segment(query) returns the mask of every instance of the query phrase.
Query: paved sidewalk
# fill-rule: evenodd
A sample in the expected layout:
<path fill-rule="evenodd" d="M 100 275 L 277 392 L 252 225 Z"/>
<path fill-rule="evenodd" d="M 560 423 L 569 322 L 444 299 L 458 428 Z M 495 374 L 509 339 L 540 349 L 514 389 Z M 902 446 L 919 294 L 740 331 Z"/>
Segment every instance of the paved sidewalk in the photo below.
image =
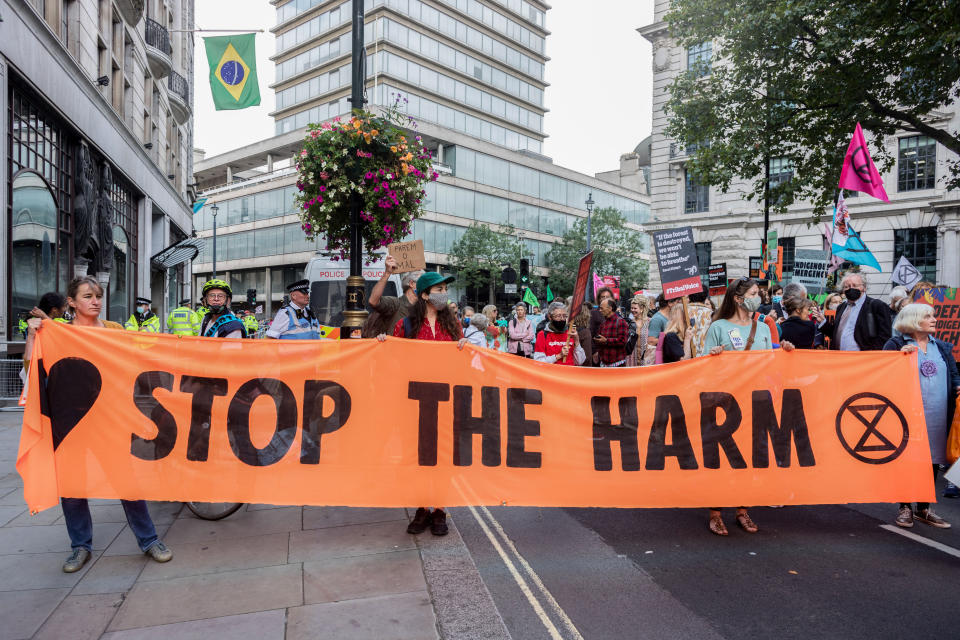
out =
<path fill-rule="evenodd" d="M 180 503 L 150 503 L 150 510 L 161 537 L 175 553 L 171 563 L 157 564 L 140 553 L 118 501 L 90 501 L 94 522 L 94 552 L 91 561 L 77 574 L 64 574 L 60 566 L 71 550 L 59 506 L 31 517 L 23 503 L 21 479 L 14 469 L 22 413 L 0 411 L 0 640 L 54 638 L 128 640 L 181 638 L 245 640 L 320 638 L 443 640 L 510 637 L 454 525 L 446 538 L 406 535 L 407 510 L 251 505 L 217 523 L 197 519 Z"/>

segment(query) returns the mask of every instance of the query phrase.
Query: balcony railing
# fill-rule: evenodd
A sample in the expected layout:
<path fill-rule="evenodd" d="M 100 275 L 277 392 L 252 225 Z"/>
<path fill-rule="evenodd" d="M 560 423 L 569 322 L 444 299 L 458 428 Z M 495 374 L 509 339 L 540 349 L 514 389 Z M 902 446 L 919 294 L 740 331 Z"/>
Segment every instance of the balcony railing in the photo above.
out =
<path fill-rule="evenodd" d="M 190 90 L 188 81 L 182 76 L 175 71 L 171 71 L 168 77 L 168 88 L 171 93 L 175 94 L 181 98 L 185 104 L 190 104 Z"/>
<path fill-rule="evenodd" d="M 160 23 L 152 19 L 146 17 L 145 26 L 145 36 L 146 44 L 168 55 L 172 54 L 172 49 L 168 30 Z"/>

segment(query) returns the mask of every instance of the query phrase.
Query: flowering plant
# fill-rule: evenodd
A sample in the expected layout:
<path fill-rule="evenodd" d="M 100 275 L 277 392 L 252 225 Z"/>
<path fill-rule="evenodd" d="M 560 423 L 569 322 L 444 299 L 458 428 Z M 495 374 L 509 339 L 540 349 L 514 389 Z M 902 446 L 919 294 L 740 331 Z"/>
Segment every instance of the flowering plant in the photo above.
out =
<path fill-rule="evenodd" d="M 302 149 L 296 159 L 299 193 L 296 199 L 303 230 L 310 240 L 320 233 L 325 236 L 328 249 L 335 253 L 334 260 L 348 259 L 350 240 L 350 206 L 353 193 L 360 199 L 361 238 L 368 263 L 376 259 L 376 250 L 401 240 L 411 232 L 412 221 L 423 214 L 424 182 L 436 180 L 430 152 L 423 144 L 421 136 L 408 133 L 402 126 L 416 127 L 415 122 L 399 111 L 399 95 L 392 106 L 377 114 L 358 109 L 350 119 L 309 125 Z"/>

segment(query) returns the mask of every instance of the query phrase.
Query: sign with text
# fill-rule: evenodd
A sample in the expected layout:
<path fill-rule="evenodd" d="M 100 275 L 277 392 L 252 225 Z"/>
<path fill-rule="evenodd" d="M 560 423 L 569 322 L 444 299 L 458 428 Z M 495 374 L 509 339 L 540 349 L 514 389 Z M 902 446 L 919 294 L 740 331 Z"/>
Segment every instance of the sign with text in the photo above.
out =
<path fill-rule="evenodd" d="M 397 261 L 400 273 L 427 269 L 426 265 L 423 240 L 416 240 L 414 241 L 394 243 L 387 246 L 389 255 L 393 257 Z"/>
<path fill-rule="evenodd" d="M 69 326 L 44 320 L 29 371 L 28 396 L 16 466 L 24 481 L 23 495 L 32 512 L 57 505 L 59 497 L 395 507 L 407 505 L 510 505 L 600 507 L 706 507 L 716 505 L 893 502 L 906 496 L 926 502 L 935 498 L 916 356 L 892 352 L 761 351 L 734 352 L 659 366 L 606 370 L 539 363 L 484 348 L 420 340 L 272 341 L 209 339 Z"/>
<path fill-rule="evenodd" d="M 749 276 L 751 279 L 758 280 L 762 278 L 763 272 L 763 260 L 762 256 L 751 256 L 749 259 Z"/>
<path fill-rule="evenodd" d="M 778 254 L 778 232 L 773 229 L 767 231 L 766 246 L 767 251 L 766 256 L 766 261 L 769 263 L 776 263 Z"/>
<path fill-rule="evenodd" d="M 953 355 L 960 362 L 960 299 L 957 288 L 947 287 L 937 287 L 917 291 L 914 296 L 914 301 L 927 304 L 933 306 L 936 319 L 936 331 L 935 336 L 939 339 L 954 345 Z"/>
<path fill-rule="evenodd" d="M 591 273 L 592 267 L 593 253 L 592 251 L 581 257 L 578 267 L 571 307 L 569 311 L 571 316 L 575 317 L 586 298 L 587 289 L 591 282 Z"/>
<path fill-rule="evenodd" d="M 726 263 L 721 263 L 708 266 L 708 276 L 709 296 L 725 295 L 728 280 Z"/>
<path fill-rule="evenodd" d="M 703 290 L 698 264 L 692 229 L 691 226 L 652 233 L 664 297 L 668 300 L 699 292 Z"/>
<path fill-rule="evenodd" d="M 609 288 L 613 293 L 615 300 L 620 300 L 620 277 L 618 276 L 605 275 L 601 277 L 605 287 Z"/>
<path fill-rule="evenodd" d="M 823 250 L 795 249 L 794 267 L 792 281 L 804 285 L 810 294 L 818 294 L 822 292 L 825 286 L 829 261 L 828 251 Z"/>

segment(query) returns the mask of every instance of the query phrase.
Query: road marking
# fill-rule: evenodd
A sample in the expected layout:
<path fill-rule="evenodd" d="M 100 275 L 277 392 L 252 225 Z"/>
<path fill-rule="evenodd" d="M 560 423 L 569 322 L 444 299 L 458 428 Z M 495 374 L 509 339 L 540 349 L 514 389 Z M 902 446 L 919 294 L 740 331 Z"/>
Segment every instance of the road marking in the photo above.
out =
<path fill-rule="evenodd" d="M 881 528 L 900 535 L 943 552 L 954 557 L 960 558 L 960 550 L 930 539 L 912 532 L 908 531 L 903 528 L 888 524 L 884 524 L 879 526 Z"/>
<path fill-rule="evenodd" d="M 564 640 L 559 631 L 546 614 L 543 607 L 504 550 L 485 522 L 473 506 L 468 506 L 468 508 L 482 529 L 508 569 L 518 586 L 553 640 Z"/>
<path fill-rule="evenodd" d="M 499 523 L 484 505 L 479 508 L 490 519 L 491 523 L 502 537 L 505 543 L 511 550 L 542 594 L 555 615 L 561 620 L 574 640 L 584 640 L 575 625 L 542 582 L 538 575 L 516 548 Z"/>

